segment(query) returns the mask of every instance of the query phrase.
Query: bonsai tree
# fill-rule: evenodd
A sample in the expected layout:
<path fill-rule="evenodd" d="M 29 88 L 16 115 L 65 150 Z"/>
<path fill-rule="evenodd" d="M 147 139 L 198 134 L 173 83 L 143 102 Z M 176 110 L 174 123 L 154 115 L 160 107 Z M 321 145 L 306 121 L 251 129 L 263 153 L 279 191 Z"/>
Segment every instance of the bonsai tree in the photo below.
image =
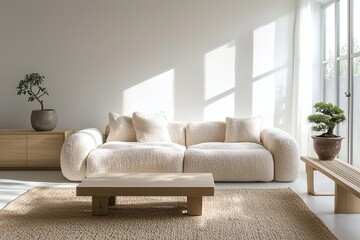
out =
<path fill-rule="evenodd" d="M 308 117 L 308 121 L 315 124 L 312 128 L 313 131 L 323 131 L 325 132 L 317 137 L 340 137 L 333 133 L 335 127 L 346 120 L 345 116 L 343 113 L 344 111 L 339 107 L 330 103 L 320 102 L 319 102 L 314 105 L 315 111 L 316 113 L 309 116 Z"/>
<path fill-rule="evenodd" d="M 47 90 L 43 85 L 43 79 L 45 79 L 46 78 L 38 73 L 30 73 L 32 74 L 27 74 L 24 79 L 20 81 L 18 86 L 17 87 L 18 90 L 17 95 L 24 95 L 28 94 L 29 95 L 28 102 L 32 102 L 36 100 L 40 103 L 41 107 L 41 110 L 44 110 L 44 107 L 43 100 L 40 99 L 45 95 L 49 95 Z"/>

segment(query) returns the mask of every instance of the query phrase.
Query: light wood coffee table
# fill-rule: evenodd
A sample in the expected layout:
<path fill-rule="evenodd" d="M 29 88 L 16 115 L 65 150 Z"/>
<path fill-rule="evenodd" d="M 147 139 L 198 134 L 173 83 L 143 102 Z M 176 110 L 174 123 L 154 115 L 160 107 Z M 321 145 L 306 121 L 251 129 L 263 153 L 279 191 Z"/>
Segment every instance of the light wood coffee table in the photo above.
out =
<path fill-rule="evenodd" d="M 187 196 L 187 215 L 198 216 L 202 215 L 202 196 L 214 196 L 214 180 L 211 173 L 108 173 L 104 174 L 94 174 L 88 177 L 76 187 L 76 196 L 92 196 L 92 215 L 107 215 L 109 206 L 115 205 L 116 201 L 116 196 Z"/>

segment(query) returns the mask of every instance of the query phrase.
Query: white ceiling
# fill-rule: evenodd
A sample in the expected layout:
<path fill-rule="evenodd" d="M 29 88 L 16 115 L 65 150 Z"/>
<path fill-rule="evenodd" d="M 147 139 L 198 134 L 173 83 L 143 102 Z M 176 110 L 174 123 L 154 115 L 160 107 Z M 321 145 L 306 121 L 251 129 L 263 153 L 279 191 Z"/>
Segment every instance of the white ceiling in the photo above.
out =
<path fill-rule="evenodd" d="M 315 1 L 319 2 L 323 5 L 325 5 L 327 3 L 333 1 L 331 0 L 317 0 Z"/>

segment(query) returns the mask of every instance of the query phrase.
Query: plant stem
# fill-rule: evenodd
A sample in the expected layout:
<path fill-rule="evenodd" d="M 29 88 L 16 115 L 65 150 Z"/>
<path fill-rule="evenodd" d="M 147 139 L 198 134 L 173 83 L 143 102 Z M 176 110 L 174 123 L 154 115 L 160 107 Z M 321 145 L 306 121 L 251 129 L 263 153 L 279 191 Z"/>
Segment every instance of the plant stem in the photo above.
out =
<path fill-rule="evenodd" d="M 38 98 L 40 97 L 36 96 L 38 95 L 34 93 L 32 87 L 33 87 L 31 84 L 30 89 L 30 90 L 35 99 L 41 104 L 41 108 L 42 112 L 44 109 L 43 105 L 43 101 Z"/>
<path fill-rule="evenodd" d="M 328 134 L 333 135 L 333 133 L 334 127 L 329 127 L 327 133 Z"/>

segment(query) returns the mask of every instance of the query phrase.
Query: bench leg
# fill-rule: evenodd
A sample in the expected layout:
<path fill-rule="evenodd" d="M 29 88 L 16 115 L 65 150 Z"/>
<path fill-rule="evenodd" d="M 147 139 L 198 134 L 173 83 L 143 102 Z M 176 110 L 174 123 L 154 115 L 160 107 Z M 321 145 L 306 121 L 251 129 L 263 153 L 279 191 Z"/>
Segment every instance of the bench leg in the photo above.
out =
<path fill-rule="evenodd" d="M 306 164 L 307 183 L 307 187 L 309 195 L 310 194 L 315 195 L 314 186 L 314 169 L 310 166 Z"/>
<path fill-rule="evenodd" d="M 98 216 L 102 216 L 107 215 L 108 211 L 109 203 L 109 197 L 107 196 L 92 196 L 92 215 Z"/>
<path fill-rule="evenodd" d="M 187 214 L 193 216 L 201 216 L 202 214 L 202 197 L 189 197 L 188 195 L 187 200 Z"/>
<path fill-rule="evenodd" d="M 335 204 L 334 209 L 335 213 L 341 214 L 350 213 L 360 213 L 360 199 L 353 194 L 342 187 L 338 184 L 336 184 L 335 187 Z"/>
<path fill-rule="evenodd" d="M 309 194 L 319 196 L 332 196 L 335 194 L 331 193 L 323 193 L 315 192 L 314 185 L 314 171 L 315 171 L 312 167 L 307 164 L 306 164 L 307 182 L 308 195 Z"/>

